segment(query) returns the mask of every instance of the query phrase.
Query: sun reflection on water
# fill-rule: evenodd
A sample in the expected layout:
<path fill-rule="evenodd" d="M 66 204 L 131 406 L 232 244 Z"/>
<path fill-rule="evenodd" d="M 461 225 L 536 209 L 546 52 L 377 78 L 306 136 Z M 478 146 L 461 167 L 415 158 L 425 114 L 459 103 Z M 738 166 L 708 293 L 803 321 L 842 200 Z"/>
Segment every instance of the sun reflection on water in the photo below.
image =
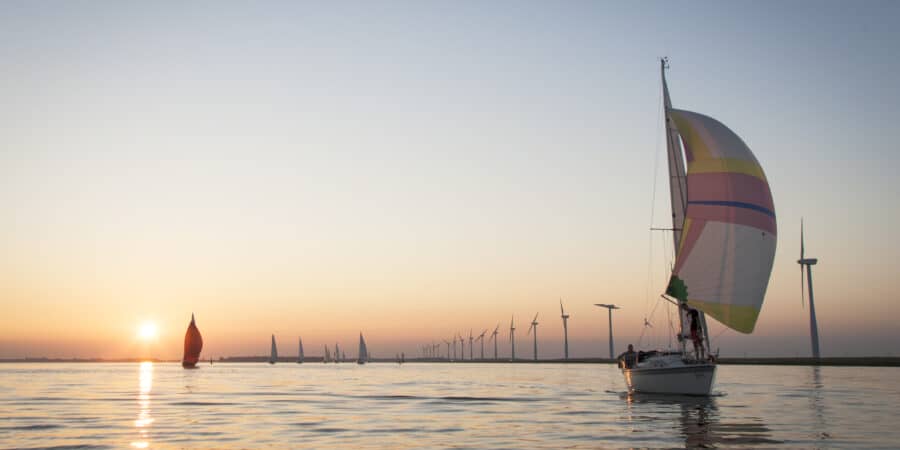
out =
<path fill-rule="evenodd" d="M 150 416 L 150 393 L 152 388 L 153 362 L 143 362 L 140 364 L 139 377 L 139 383 L 138 402 L 139 408 L 138 417 L 134 422 L 134 426 L 138 429 L 139 439 L 130 443 L 131 447 L 138 448 L 149 448 L 149 443 L 148 436 L 149 432 L 149 428 L 154 419 Z"/>

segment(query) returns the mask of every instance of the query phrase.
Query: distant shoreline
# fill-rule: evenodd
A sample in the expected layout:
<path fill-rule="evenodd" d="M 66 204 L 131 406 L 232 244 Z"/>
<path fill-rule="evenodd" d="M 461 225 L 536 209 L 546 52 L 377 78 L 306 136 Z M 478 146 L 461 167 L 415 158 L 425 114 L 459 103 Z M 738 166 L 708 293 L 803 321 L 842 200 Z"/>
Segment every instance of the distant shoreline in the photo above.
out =
<path fill-rule="evenodd" d="M 868 367 L 900 367 L 900 357 L 831 357 L 821 358 L 817 361 L 809 357 L 771 357 L 719 358 L 719 365 L 776 365 L 799 366 L 845 366 Z M 544 359 L 540 360 L 520 359 L 513 361 L 508 359 L 462 360 L 449 361 L 445 359 L 423 358 L 409 358 L 404 363 L 482 363 L 501 364 L 505 363 L 526 364 L 614 364 L 615 360 L 604 358 L 571 358 L 567 361 L 560 359 Z M 137 363 L 141 362 L 170 363 L 177 363 L 181 360 L 128 358 L 116 359 L 88 358 L 12 358 L 8 359 L 0 359 L 0 364 L 5 363 Z M 225 363 L 268 363 L 268 356 L 223 357 L 213 360 L 214 364 Z M 375 358 L 369 361 L 373 363 L 397 363 L 396 359 Z M 306 357 L 305 364 L 323 363 L 322 357 Z M 278 363 L 296 363 L 296 357 L 278 358 Z M 355 360 L 347 360 L 344 364 L 355 363 Z M 200 361 L 197 365 L 203 365 L 207 361 Z"/>

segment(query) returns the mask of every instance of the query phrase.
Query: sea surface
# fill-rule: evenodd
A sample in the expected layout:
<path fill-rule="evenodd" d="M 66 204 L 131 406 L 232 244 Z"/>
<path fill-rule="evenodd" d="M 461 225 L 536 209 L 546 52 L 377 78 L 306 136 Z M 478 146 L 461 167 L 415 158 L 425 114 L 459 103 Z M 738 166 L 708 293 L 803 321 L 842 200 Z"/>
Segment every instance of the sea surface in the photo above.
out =
<path fill-rule="evenodd" d="M 177 363 L 0 363 L 0 448 L 296 448 L 300 447 L 465 448 L 782 447 L 888 448 L 900 446 L 900 368 L 877 368 L 769 366 L 719 366 L 715 397 L 695 398 L 626 395 L 622 376 L 614 366 L 603 364 L 515 364 L 443 363 L 297 364 L 219 363 L 185 371 Z"/>

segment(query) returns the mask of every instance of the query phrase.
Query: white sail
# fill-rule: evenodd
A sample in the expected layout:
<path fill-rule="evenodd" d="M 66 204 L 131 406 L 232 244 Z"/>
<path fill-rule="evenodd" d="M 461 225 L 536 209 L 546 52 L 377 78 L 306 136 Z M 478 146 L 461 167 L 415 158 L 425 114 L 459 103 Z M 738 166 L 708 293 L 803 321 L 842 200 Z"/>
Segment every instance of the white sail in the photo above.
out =
<path fill-rule="evenodd" d="M 661 65 L 664 107 L 665 127 L 669 176 L 673 239 L 676 252 L 680 243 L 687 205 L 687 191 L 685 165 L 682 149 L 677 130 L 671 120 L 668 113 L 672 106 L 669 92 L 665 78 L 665 70 L 667 66 L 667 60 L 663 60 Z"/>
<path fill-rule="evenodd" d="M 271 340 L 271 349 L 269 361 L 270 364 L 275 364 L 275 361 L 276 363 L 278 357 L 277 353 L 277 349 L 275 340 L 274 335 L 272 335 Z"/>
<path fill-rule="evenodd" d="M 358 364 L 365 364 L 368 360 L 368 352 L 366 344 L 364 339 L 362 333 L 360 333 L 359 338 L 359 350 L 358 354 L 359 356 L 358 360 Z"/>
<path fill-rule="evenodd" d="M 298 338 L 298 363 L 303 363 L 304 361 L 304 353 L 303 349 L 302 338 Z"/>

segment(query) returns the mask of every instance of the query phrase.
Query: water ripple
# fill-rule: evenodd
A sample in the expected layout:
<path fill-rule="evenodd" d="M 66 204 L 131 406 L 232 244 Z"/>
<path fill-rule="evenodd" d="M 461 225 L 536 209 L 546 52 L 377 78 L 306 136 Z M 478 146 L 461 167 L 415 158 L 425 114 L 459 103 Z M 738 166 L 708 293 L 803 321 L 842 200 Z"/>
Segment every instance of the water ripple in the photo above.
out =
<path fill-rule="evenodd" d="M 824 368 L 816 372 L 804 367 L 721 366 L 718 375 L 718 396 L 702 399 L 626 395 L 620 374 L 613 367 L 602 365 L 407 364 L 400 368 L 392 364 L 314 366 L 310 365 L 217 364 L 186 373 L 176 364 L 35 364 L 0 364 L 0 448 L 140 448 L 144 446 L 234 448 L 280 447 L 298 445 L 323 448 L 376 446 L 385 447 L 545 448 L 648 447 L 891 447 L 900 440 L 900 428 L 893 425 L 893 410 L 900 401 L 900 388 L 880 381 L 897 378 L 898 368 Z"/>

